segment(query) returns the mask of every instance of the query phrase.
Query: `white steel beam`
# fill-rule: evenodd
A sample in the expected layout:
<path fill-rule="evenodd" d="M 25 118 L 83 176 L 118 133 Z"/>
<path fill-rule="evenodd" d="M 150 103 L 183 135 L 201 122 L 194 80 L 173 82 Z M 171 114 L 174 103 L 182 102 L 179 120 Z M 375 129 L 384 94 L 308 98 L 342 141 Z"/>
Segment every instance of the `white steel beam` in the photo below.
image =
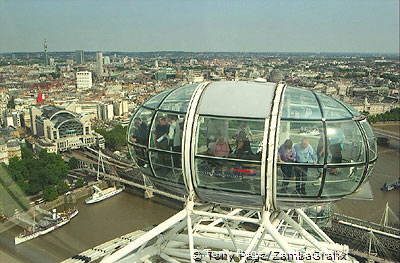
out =
<path fill-rule="evenodd" d="M 128 243 L 125 247 L 103 259 L 102 263 L 110 263 L 120 260 L 125 263 L 132 262 L 140 262 L 146 259 L 154 261 L 157 257 L 169 263 L 192 263 L 196 262 L 194 255 L 204 254 L 201 262 L 222 262 L 220 260 L 210 257 L 211 253 L 225 251 L 226 255 L 239 256 L 240 263 L 245 263 L 245 258 L 240 255 L 250 255 L 255 252 L 261 252 L 265 255 L 274 255 L 278 253 L 282 255 L 306 251 L 310 253 L 317 251 L 329 253 L 338 252 L 348 253 L 348 246 L 318 240 L 308 232 L 288 214 L 284 211 L 276 211 L 272 213 L 266 210 L 259 214 L 259 218 L 248 218 L 255 214 L 248 212 L 243 216 L 238 215 L 241 210 L 237 209 L 230 211 L 213 207 L 198 207 L 194 209 L 194 201 L 189 197 L 184 209 L 148 232 L 138 237 L 132 242 Z M 300 237 L 291 237 L 283 234 L 278 231 L 281 226 L 278 221 L 285 221 L 289 224 L 288 233 L 299 233 Z M 244 222 L 249 222 L 259 226 L 256 231 L 242 230 L 240 224 Z M 290 262 L 300 263 L 304 262 L 295 257 Z M 158 236 L 157 241 L 151 245 L 145 245 Z M 352 258 L 344 262 L 354 262 Z M 211 223 L 208 222 L 213 218 L 217 219 Z M 219 227 L 215 226 L 222 222 L 224 223 Z M 194 230 L 193 225 L 197 225 Z M 205 209 L 205 211 L 197 209 Z"/>
<path fill-rule="evenodd" d="M 161 252 L 160 257 L 170 263 L 182 263 L 178 261 L 164 253 L 162 253 Z"/>
<path fill-rule="evenodd" d="M 300 236 L 301 235 L 313 245 L 320 251 L 325 253 L 329 252 L 327 251 L 319 245 L 318 241 L 300 225 L 296 222 L 290 217 L 285 213 L 282 213 L 282 215 L 285 221 L 289 223 L 295 230 L 299 232 Z M 337 263 L 336 259 L 335 261 L 334 259 L 333 262 Z"/>
<path fill-rule="evenodd" d="M 268 218 L 268 220 L 265 220 L 265 227 L 266 229 L 271 235 L 278 244 L 284 251 L 284 252 L 288 254 L 291 252 L 293 252 L 293 250 L 286 240 L 285 240 L 283 236 L 281 236 L 274 226 L 271 223 Z M 291 262 L 299 263 L 304 261 L 300 261 L 294 260 Z M 268 212 L 266 216 L 269 214 Z"/>
<path fill-rule="evenodd" d="M 186 210 L 187 216 L 186 214 L 187 223 L 187 227 L 189 246 L 189 250 L 191 257 L 191 263 L 195 263 L 195 261 L 193 257 L 194 253 L 193 233 L 192 222 L 191 217 L 193 209 L 194 204 L 192 199 L 190 197 L 186 206 Z"/>
<path fill-rule="evenodd" d="M 218 224 L 223 222 L 223 220 L 224 219 L 221 218 L 217 219 L 213 222 L 209 224 L 207 225 L 211 227 L 218 225 Z M 227 215 L 229 216 L 233 216 L 241 212 L 243 210 L 241 209 L 234 209 L 234 210 L 228 213 Z"/>
<path fill-rule="evenodd" d="M 148 232 L 139 237 L 134 241 L 117 251 L 113 254 L 104 258 L 100 263 L 111 263 L 115 262 L 124 257 L 141 246 L 143 243 L 147 242 L 165 231 L 170 228 L 177 223 L 185 219 L 186 215 L 187 214 L 185 210 L 182 210 L 176 214 L 154 228 Z"/>
<path fill-rule="evenodd" d="M 245 252 L 246 255 L 250 254 L 255 246 L 258 242 L 260 238 L 263 234 L 265 230 L 265 227 L 262 225 L 261 225 L 256 232 Z M 246 257 L 243 257 L 240 261 L 239 263 L 245 263 L 246 259 L 247 261 Z"/>
<path fill-rule="evenodd" d="M 221 214 L 209 212 L 194 210 L 193 209 L 193 214 L 214 218 L 218 218 L 229 219 L 229 220 L 245 222 L 259 224 L 260 222 L 260 220 L 241 216 L 233 216 L 225 214 Z"/>
<path fill-rule="evenodd" d="M 313 221 L 305 214 L 303 210 L 299 209 L 295 209 L 296 213 L 315 231 L 322 239 L 328 242 L 333 244 L 334 243 L 329 236 L 325 233 L 316 225 L 314 221 Z"/>
<path fill-rule="evenodd" d="M 263 151 L 262 160 L 266 160 L 265 167 L 261 166 L 262 175 L 263 177 L 263 170 L 265 173 L 265 198 L 265 202 L 267 209 L 276 210 L 276 180 L 275 176 L 276 172 L 276 166 L 277 146 L 276 137 L 278 130 L 278 126 L 280 122 L 279 118 L 281 97 L 285 88 L 286 84 L 278 84 L 275 90 L 275 96 L 271 108 L 270 116 L 266 120 L 265 124 L 269 126 L 264 127 L 265 131 L 264 133 L 263 146 L 267 146 Z"/>
<path fill-rule="evenodd" d="M 191 176 L 192 172 L 191 167 L 193 164 L 194 160 L 192 160 L 194 157 L 192 146 L 194 140 L 193 131 L 194 128 L 197 124 L 196 120 L 195 122 L 196 109 L 202 94 L 204 90 L 209 83 L 210 82 L 205 82 L 198 85 L 193 94 L 187 108 L 187 112 L 185 117 L 185 121 L 183 130 L 182 141 L 182 156 L 181 160 L 182 164 L 182 169 L 187 190 L 188 194 L 189 193 L 193 192 L 193 184 Z"/>

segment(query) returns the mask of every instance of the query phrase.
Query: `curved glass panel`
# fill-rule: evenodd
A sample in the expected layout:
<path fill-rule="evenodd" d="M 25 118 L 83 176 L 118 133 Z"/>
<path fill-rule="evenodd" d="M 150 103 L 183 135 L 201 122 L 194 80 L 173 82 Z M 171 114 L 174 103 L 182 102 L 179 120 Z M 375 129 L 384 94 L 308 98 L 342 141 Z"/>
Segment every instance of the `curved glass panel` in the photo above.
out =
<path fill-rule="evenodd" d="M 143 108 L 140 108 L 132 119 L 128 132 L 128 139 L 130 143 L 134 143 L 146 146 L 148 145 L 149 128 L 153 115 L 154 111 Z"/>
<path fill-rule="evenodd" d="M 165 152 L 150 151 L 150 157 L 151 163 L 155 173 L 156 177 L 172 182 L 182 184 L 184 183 L 182 171 L 181 166 L 181 154 L 163 153 Z"/>
<path fill-rule="evenodd" d="M 323 197 L 329 197 L 342 196 L 347 195 L 353 192 L 359 184 L 363 175 L 366 166 L 351 166 L 347 167 L 327 167 L 326 177 L 322 194 Z"/>
<path fill-rule="evenodd" d="M 327 129 L 328 151 L 328 163 L 346 163 L 361 162 L 365 162 L 365 147 L 361 133 L 358 127 L 354 121 L 350 120 L 351 121 L 340 121 L 328 122 L 326 123 Z"/>
<path fill-rule="evenodd" d="M 367 138 L 369 146 L 369 161 L 374 160 L 376 157 L 377 159 L 377 140 L 373 132 L 371 127 L 367 121 L 365 120 L 363 121 L 360 122 L 360 123 L 364 129 L 364 130 L 366 133 Z"/>
<path fill-rule="evenodd" d="M 288 119 L 286 118 L 294 119 L 317 120 L 322 118 L 321 111 L 318 103 L 314 95 L 311 91 L 306 90 L 292 87 L 287 87 L 285 91 L 282 110 L 281 119 Z"/>
<path fill-rule="evenodd" d="M 252 163 L 243 163 L 234 161 L 220 160 L 209 158 L 204 158 L 196 157 L 195 162 L 197 187 L 203 187 L 208 189 L 221 190 L 229 192 L 238 192 L 251 194 L 255 195 L 260 193 L 260 184 L 261 186 L 260 177 L 261 173 L 260 169 L 261 165 Z"/>
<path fill-rule="evenodd" d="M 347 109 L 342 105 L 334 99 L 330 97 L 323 94 L 316 93 L 317 96 L 321 104 L 322 109 L 324 114 L 324 117 L 328 120 L 342 119 L 347 118 L 351 118 L 353 117 Z"/>
<path fill-rule="evenodd" d="M 147 151 L 149 151 L 144 147 L 136 145 L 128 144 L 130 154 L 132 159 L 135 160 L 136 163 L 141 171 L 142 172 L 146 175 L 153 176 L 152 172 L 151 171 L 147 155 Z"/>
<path fill-rule="evenodd" d="M 155 109 L 158 108 L 161 102 L 173 89 L 169 89 L 162 92 L 151 98 L 142 105 L 144 106 Z"/>
<path fill-rule="evenodd" d="M 350 105 L 349 104 L 342 101 L 340 101 L 346 108 L 347 106 L 347 108 L 354 116 L 358 116 L 362 115 L 359 111 L 355 109 Z"/>
<path fill-rule="evenodd" d="M 160 107 L 161 110 L 175 111 L 179 112 L 186 113 L 188 105 L 193 94 L 193 93 L 199 84 L 195 83 L 196 84 L 192 84 L 186 85 L 175 90 L 164 100 Z"/>
<path fill-rule="evenodd" d="M 171 113 L 157 112 L 151 132 L 150 147 L 152 148 L 169 151 L 176 152 L 181 152 L 181 147 L 185 115 Z"/>
<path fill-rule="evenodd" d="M 323 164 L 325 153 L 324 148 L 325 142 L 322 123 L 321 121 L 281 121 L 279 134 L 278 163 L 294 163 Z"/>
<path fill-rule="evenodd" d="M 372 163 L 368 165 L 368 169 L 366 177 L 365 176 L 364 181 L 367 181 L 371 175 L 372 175 L 374 171 L 375 163 Z"/>
<path fill-rule="evenodd" d="M 292 164 L 279 164 L 277 167 L 277 196 L 302 197 L 315 197 L 318 195 L 320 187 L 320 183 L 319 179 L 322 173 L 322 165 L 320 168 L 304 166 Z"/>
<path fill-rule="evenodd" d="M 197 131 L 197 146 L 196 153 L 199 155 L 207 155 L 217 157 L 230 158 L 246 160 L 260 160 L 261 156 L 261 148 L 263 137 L 265 120 L 255 120 L 235 119 L 208 117 L 200 117 L 198 123 L 199 125 Z"/>

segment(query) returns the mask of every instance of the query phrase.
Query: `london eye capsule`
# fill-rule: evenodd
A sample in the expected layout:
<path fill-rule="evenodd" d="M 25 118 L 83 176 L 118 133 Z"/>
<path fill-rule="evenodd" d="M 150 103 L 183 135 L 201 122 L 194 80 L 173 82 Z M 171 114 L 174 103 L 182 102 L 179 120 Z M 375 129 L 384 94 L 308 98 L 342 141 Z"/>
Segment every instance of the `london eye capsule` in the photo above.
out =
<path fill-rule="evenodd" d="M 133 115 L 128 132 L 128 142 L 131 155 L 142 172 L 152 180 L 156 187 L 178 195 L 184 195 L 190 192 L 195 193 L 197 198 L 203 201 L 248 208 L 259 208 L 267 205 L 277 208 L 301 207 L 332 202 L 352 194 L 359 189 L 371 174 L 377 157 L 376 140 L 370 126 L 364 117 L 350 106 L 334 98 L 305 89 L 292 87 L 281 84 L 251 81 L 222 81 L 190 84 L 163 92 L 151 98 L 140 106 Z"/>

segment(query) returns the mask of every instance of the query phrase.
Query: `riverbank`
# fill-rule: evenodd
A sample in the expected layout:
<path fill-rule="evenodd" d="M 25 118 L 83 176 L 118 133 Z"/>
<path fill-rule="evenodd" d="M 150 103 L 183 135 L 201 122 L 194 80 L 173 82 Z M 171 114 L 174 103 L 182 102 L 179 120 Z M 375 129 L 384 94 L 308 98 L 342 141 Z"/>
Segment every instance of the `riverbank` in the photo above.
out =
<path fill-rule="evenodd" d="M 387 132 L 396 136 L 400 136 L 400 121 L 389 121 L 385 122 L 379 122 L 372 124 L 373 128 L 375 128 L 386 131 Z"/>
<path fill-rule="evenodd" d="M 89 185 L 87 185 L 69 192 L 70 193 L 66 194 L 60 196 L 54 200 L 45 202 L 45 203 L 39 205 L 39 207 L 45 210 L 51 210 L 51 209 L 59 207 L 66 204 L 72 204 L 76 203 L 77 200 L 80 199 L 87 197 L 92 193 L 91 189 L 93 185 L 97 185 L 98 187 L 103 188 L 107 187 L 107 182 L 103 181 L 98 181 L 100 182 L 95 182 Z"/>

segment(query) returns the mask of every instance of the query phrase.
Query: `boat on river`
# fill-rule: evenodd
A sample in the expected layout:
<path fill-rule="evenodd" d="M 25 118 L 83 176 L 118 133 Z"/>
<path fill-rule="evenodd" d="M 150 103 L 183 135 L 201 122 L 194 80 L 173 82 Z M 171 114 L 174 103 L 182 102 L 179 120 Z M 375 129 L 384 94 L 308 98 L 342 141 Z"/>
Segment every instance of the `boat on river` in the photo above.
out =
<path fill-rule="evenodd" d="M 104 189 L 103 190 L 96 186 L 92 186 L 94 191 L 91 197 L 87 198 L 85 201 L 86 204 L 91 204 L 99 202 L 112 197 L 122 192 L 125 188 L 125 187 L 121 186 L 123 187 L 118 188 L 115 186 Z"/>
<path fill-rule="evenodd" d="M 77 215 L 79 211 L 75 209 L 64 212 L 57 213 L 55 209 L 54 209 L 51 217 L 45 217 L 38 222 L 33 225 L 31 230 L 27 230 L 14 238 L 15 245 L 28 241 L 46 234 L 51 232 L 70 222 L 72 218 L 73 218 Z"/>

